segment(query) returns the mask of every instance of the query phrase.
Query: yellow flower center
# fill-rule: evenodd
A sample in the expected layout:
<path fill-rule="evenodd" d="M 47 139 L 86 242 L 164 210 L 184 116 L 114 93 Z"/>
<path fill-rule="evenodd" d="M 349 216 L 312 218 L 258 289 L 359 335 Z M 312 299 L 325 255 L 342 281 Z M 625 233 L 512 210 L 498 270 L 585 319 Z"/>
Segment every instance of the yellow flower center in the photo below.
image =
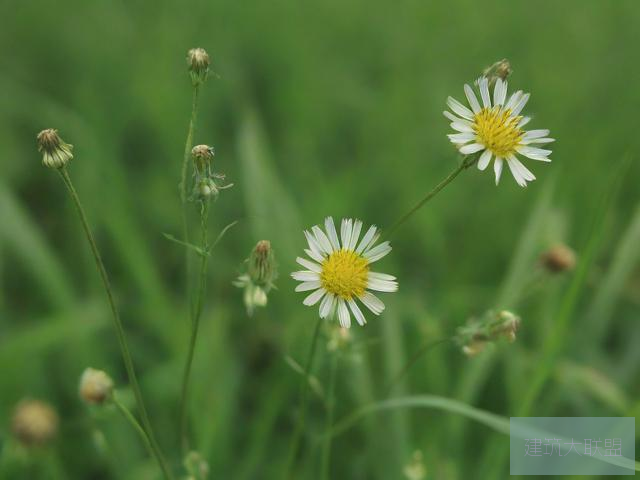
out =
<path fill-rule="evenodd" d="M 369 264 L 368 260 L 351 250 L 342 249 L 334 252 L 327 257 L 322 264 L 322 270 L 320 276 L 321 284 L 327 291 L 344 299 L 349 299 L 363 295 L 367 284 L 369 268 Z"/>
<path fill-rule="evenodd" d="M 500 105 L 492 108 L 484 108 L 474 116 L 473 124 L 473 128 L 476 135 L 476 140 L 483 145 L 496 156 L 501 158 L 515 152 L 515 149 L 519 144 L 525 132 L 516 126 L 522 118 L 521 116 L 511 117 L 511 109 L 504 110 Z"/>

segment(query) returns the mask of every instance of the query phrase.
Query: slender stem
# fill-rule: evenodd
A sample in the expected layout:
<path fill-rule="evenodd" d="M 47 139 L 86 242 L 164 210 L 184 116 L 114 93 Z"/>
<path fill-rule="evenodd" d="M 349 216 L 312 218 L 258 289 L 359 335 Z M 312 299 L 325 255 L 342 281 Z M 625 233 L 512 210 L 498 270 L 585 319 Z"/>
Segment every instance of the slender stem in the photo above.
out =
<path fill-rule="evenodd" d="M 454 170 L 430 191 L 411 209 L 396 221 L 385 235 L 388 237 L 422 207 L 445 187 L 450 183 L 464 170 L 468 168 L 476 162 L 477 156 L 470 157 L 466 156 Z"/>
<path fill-rule="evenodd" d="M 195 349 L 206 288 L 207 268 L 209 254 L 208 237 L 208 230 L 207 226 L 209 209 L 209 199 L 201 201 L 201 248 L 202 250 L 200 267 L 199 284 L 195 305 L 192 311 L 191 320 L 191 332 L 186 363 L 183 374 L 181 399 L 180 408 L 180 428 L 184 453 L 188 451 L 189 447 L 188 430 L 188 405 L 189 383 Z"/>
<path fill-rule="evenodd" d="M 337 350 L 331 358 L 330 367 L 329 385 L 327 403 L 327 412 L 326 433 L 323 439 L 321 471 L 321 480 L 330 480 L 330 467 L 331 445 L 333 436 L 331 434 L 331 430 L 333 426 L 335 399 L 335 391 L 336 375 L 339 358 L 339 353 Z"/>
<path fill-rule="evenodd" d="M 292 438 L 290 450 L 287 465 L 286 478 L 292 478 L 293 471 L 306 418 L 308 400 L 309 386 L 309 377 L 313 362 L 323 319 L 319 318 L 316 324 L 303 377 L 300 392 L 300 410 L 298 420 Z"/>
<path fill-rule="evenodd" d="M 414 353 L 406 364 L 392 379 L 389 383 L 387 389 L 387 393 L 390 394 L 393 389 L 404 377 L 410 369 L 422 356 L 433 348 L 439 345 L 443 344 L 452 340 L 454 338 L 446 338 L 427 343 Z"/>
<path fill-rule="evenodd" d="M 181 168 L 181 178 L 179 187 L 180 191 L 180 198 L 182 206 L 182 210 L 181 214 L 182 218 L 183 240 L 188 243 L 190 237 L 188 219 L 188 191 L 189 183 L 187 178 L 188 174 L 194 135 L 197 116 L 197 111 L 199 95 L 199 85 L 194 85 L 193 89 L 191 113 Z M 193 303 L 191 295 L 191 270 L 190 253 L 188 249 L 185 249 L 185 287 L 187 294 L 191 316 L 193 313 Z"/>
<path fill-rule="evenodd" d="M 149 439 L 148 435 L 126 406 L 121 403 L 114 392 L 112 399 L 113 403 L 138 434 L 142 440 L 145 447 L 151 456 L 155 457 L 154 450 Z"/>
<path fill-rule="evenodd" d="M 106 292 L 112 315 L 118 341 L 130 384 L 135 396 L 142 423 L 151 443 L 155 457 L 166 479 L 172 479 L 173 477 L 164 458 L 157 442 L 145 407 L 141 390 L 136 374 L 120 316 L 116 306 L 108 276 L 96 243 L 89 225 L 78 195 L 73 185 L 65 166 L 58 170 L 71 196 L 76 208 L 93 255 Z"/>

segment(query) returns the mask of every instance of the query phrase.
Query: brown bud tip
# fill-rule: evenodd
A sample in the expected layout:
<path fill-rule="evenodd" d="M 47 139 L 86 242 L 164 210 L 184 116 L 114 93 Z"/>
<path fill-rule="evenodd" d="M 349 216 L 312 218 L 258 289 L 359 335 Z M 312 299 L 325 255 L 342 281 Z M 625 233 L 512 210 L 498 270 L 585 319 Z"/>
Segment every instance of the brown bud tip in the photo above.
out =
<path fill-rule="evenodd" d="M 191 76 L 193 85 L 196 86 L 205 82 L 209 72 L 210 62 L 210 58 L 207 52 L 201 48 L 195 48 L 188 51 L 187 58 L 188 69 Z"/>
<path fill-rule="evenodd" d="M 23 400 L 16 406 L 12 420 L 12 430 L 15 437 L 22 443 L 27 446 L 39 446 L 47 443 L 54 438 L 57 432 L 59 421 L 58 416 L 54 409 L 49 405 L 41 401 L 35 400 Z"/>
<path fill-rule="evenodd" d="M 209 160 L 213 158 L 215 153 L 214 148 L 206 145 L 198 145 L 193 147 L 191 153 L 193 158 L 200 160 Z"/>
<path fill-rule="evenodd" d="M 44 165 L 50 168 L 63 168 L 73 157 L 72 152 L 73 146 L 64 142 L 59 136 L 56 129 L 47 129 L 40 132 L 37 136 L 37 141 L 38 149 L 43 155 L 43 165 Z"/>
<path fill-rule="evenodd" d="M 257 253 L 261 255 L 265 255 L 269 253 L 271 246 L 270 241 L 266 240 L 262 240 L 257 243 L 257 244 L 255 248 L 256 252 Z"/>
<path fill-rule="evenodd" d="M 61 140 L 58 134 L 56 129 L 46 129 L 37 134 L 37 140 L 39 151 L 43 151 L 52 152 L 60 146 Z"/>
<path fill-rule="evenodd" d="M 559 273 L 572 270 L 575 266 L 576 262 L 576 256 L 574 250 L 563 244 L 559 244 L 552 247 L 541 255 L 540 260 L 544 268 L 551 273 Z"/>
<path fill-rule="evenodd" d="M 114 383 L 107 373 L 103 371 L 91 368 L 87 368 L 83 373 L 80 380 L 79 388 L 79 392 L 81 399 L 90 404 L 103 404 L 107 399 L 111 398 L 114 386 Z"/>

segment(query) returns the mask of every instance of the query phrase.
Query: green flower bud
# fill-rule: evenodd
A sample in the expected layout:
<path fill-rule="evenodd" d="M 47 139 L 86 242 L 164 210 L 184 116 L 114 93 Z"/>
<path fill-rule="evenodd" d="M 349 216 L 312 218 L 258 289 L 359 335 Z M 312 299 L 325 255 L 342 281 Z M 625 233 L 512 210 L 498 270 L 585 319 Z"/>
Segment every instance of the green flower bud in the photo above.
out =
<path fill-rule="evenodd" d="M 41 446 L 51 441 L 56 435 L 58 430 L 59 420 L 57 413 L 50 405 L 44 402 L 36 400 L 25 399 L 18 404 L 14 412 L 12 419 L 12 430 L 14 435 L 23 445 L 31 447 L 36 446 Z"/>
<path fill-rule="evenodd" d="M 204 83 L 208 77 L 210 64 L 210 59 L 208 54 L 203 48 L 195 48 L 188 51 L 187 60 L 188 70 L 194 87 L 198 86 Z"/>
<path fill-rule="evenodd" d="M 91 368 L 86 368 L 82 375 L 79 386 L 79 392 L 80 396 L 86 403 L 100 405 L 111 398 L 113 391 L 114 383 L 110 376 L 103 371 Z"/>
<path fill-rule="evenodd" d="M 64 142 L 58 135 L 57 130 L 53 129 L 47 129 L 40 132 L 37 137 L 38 150 L 43 154 L 43 158 L 42 162 L 44 166 L 51 168 L 59 169 L 65 166 L 73 157 L 72 151 L 73 146 Z"/>

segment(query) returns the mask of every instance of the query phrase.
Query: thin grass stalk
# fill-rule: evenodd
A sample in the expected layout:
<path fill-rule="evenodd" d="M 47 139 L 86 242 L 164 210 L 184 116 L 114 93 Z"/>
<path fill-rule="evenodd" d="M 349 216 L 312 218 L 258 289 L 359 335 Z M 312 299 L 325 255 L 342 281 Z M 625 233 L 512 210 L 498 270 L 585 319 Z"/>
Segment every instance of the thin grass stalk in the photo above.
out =
<path fill-rule="evenodd" d="M 204 294 L 206 289 L 207 269 L 209 255 L 208 236 L 208 228 L 209 200 L 207 199 L 202 201 L 201 206 L 200 218 L 201 236 L 201 256 L 199 280 L 199 284 L 195 304 L 192 310 L 191 321 L 191 331 L 187 357 L 184 370 L 182 384 L 180 408 L 180 429 L 182 441 L 182 447 L 185 454 L 189 449 L 188 426 L 188 405 L 189 385 L 195 349 L 204 299 Z"/>
<path fill-rule="evenodd" d="M 116 407 L 122 414 L 127 421 L 133 428 L 139 436 L 148 452 L 153 457 L 155 456 L 153 447 L 146 432 L 145 431 L 130 411 L 125 405 L 121 403 L 114 392 L 112 399 L 113 403 Z"/>
<path fill-rule="evenodd" d="M 302 381 L 300 391 L 300 410 L 297 423 L 293 434 L 288 458 L 285 478 L 292 478 L 296 459 L 298 453 L 300 442 L 306 419 L 308 401 L 309 385 L 309 377 L 316 351 L 322 323 L 323 319 L 319 318 L 316 324 Z"/>
<path fill-rule="evenodd" d="M 66 168 L 62 167 L 58 170 L 65 185 L 74 203 L 79 216 L 105 289 L 110 307 L 118 341 L 130 384 L 134 394 L 141 419 L 146 433 L 150 441 L 154 455 L 166 479 L 172 479 L 173 477 L 164 458 L 153 432 L 135 370 L 124 330 L 114 298 L 108 276 L 92 232 L 90 228 L 79 197 L 76 191 Z"/>

